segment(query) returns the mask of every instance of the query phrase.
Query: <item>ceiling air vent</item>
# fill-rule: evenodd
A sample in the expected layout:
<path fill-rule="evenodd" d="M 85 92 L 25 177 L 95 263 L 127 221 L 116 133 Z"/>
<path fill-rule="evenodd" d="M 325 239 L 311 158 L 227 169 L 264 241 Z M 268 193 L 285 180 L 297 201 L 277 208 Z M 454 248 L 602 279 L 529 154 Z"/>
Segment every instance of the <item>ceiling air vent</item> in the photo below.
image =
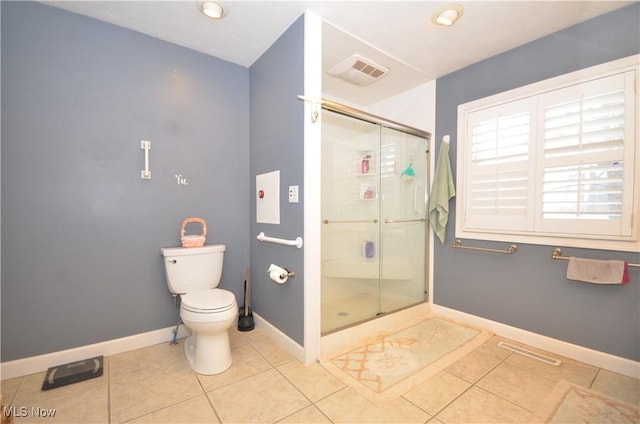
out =
<path fill-rule="evenodd" d="M 331 68 L 327 73 L 357 85 L 364 86 L 368 85 L 378 80 L 384 76 L 389 72 L 389 68 L 384 67 L 369 59 L 357 54 L 354 54 Z"/>

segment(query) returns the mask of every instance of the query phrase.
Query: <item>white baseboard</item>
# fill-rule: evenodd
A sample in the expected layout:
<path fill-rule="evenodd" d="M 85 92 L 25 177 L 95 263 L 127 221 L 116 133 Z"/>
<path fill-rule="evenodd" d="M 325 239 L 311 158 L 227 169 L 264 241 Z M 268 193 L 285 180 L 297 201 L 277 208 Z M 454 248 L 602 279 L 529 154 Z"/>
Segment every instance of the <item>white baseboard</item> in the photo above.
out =
<path fill-rule="evenodd" d="M 50 367 L 101 355 L 108 356 L 117 354 L 165 342 L 171 342 L 174 327 L 169 327 L 148 332 L 66 350 L 0 363 L 0 379 L 4 380 L 44 371 Z M 177 337 L 181 338 L 190 334 L 189 330 L 182 324 L 179 328 Z"/>
<path fill-rule="evenodd" d="M 635 361 L 554 339 L 494 321 L 438 305 L 432 304 L 423 304 L 420 308 L 407 311 L 415 316 L 416 311 L 421 315 L 429 311 L 490 330 L 501 336 L 541 349 L 564 356 L 595 366 L 635 378 L 640 378 L 640 363 Z M 44 371 L 53 366 L 76 361 L 99 355 L 109 356 L 165 342 L 169 342 L 172 338 L 173 327 L 166 328 L 76 348 L 0 363 L 0 379 L 5 380 Z M 305 353 L 304 348 L 266 320 L 254 312 L 254 319 L 257 327 L 304 364 Z M 180 325 L 177 338 L 181 338 L 190 334 L 186 326 Z M 326 346 L 323 337 L 323 351 L 337 349 L 335 345 Z M 404 314 L 399 313 L 398 317 Z"/>
<path fill-rule="evenodd" d="M 638 379 L 640 375 L 640 363 L 629 359 L 598 351 L 552 338 L 487 319 L 438 305 L 431 304 L 431 312 L 455 319 L 490 330 L 498 335 L 550 352 L 567 357 L 601 368 Z"/>
<path fill-rule="evenodd" d="M 276 327 L 267 321 L 257 313 L 253 312 L 253 315 L 256 327 L 258 328 L 272 339 L 276 343 L 282 347 L 299 361 L 303 363 L 305 355 L 304 348 Z"/>
<path fill-rule="evenodd" d="M 101 355 L 109 356 L 157 344 L 171 341 L 174 327 L 161 329 L 66 350 L 0 363 L 0 380 L 4 380 L 23 376 L 39 372 L 45 371 L 50 367 Z M 263 318 L 254 312 L 254 318 L 256 326 L 301 362 L 304 360 L 304 348 Z M 181 324 L 176 338 L 182 338 L 190 335 L 190 330 Z"/>

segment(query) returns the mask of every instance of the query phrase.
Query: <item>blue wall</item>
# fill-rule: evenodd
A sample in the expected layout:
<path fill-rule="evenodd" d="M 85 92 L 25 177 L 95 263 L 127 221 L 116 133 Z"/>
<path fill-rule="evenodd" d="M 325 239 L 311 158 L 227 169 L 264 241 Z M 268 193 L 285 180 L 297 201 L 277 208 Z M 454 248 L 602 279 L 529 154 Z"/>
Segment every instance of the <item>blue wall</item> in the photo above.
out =
<path fill-rule="evenodd" d="M 2 104 L 2 236 L 1 361 L 5 361 L 66 349 L 175 325 L 179 316 L 166 287 L 159 247 L 179 245 L 178 229 L 185 216 L 200 215 L 209 222 L 208 242 L 227 244 L 221 287 L 233 290 L 240 302 L 245 268 L 252 266 L 253 309 L 298 343 L 303 344 L 303 249 L 257 242 L 256 233 L 291 239 L 303 234 L 303 104 L 295 96 L 303 92 L 303 21 L 302 17 L 249 69 L 117 27 L 37 3 L 1 2 Z M 435 245 L 435 303 L 612 354 L 640 360 L 639 270 L 631 270 L 632 283 L 623 287 L 602 287 L 566 281 L 564 262 L 550 260 L 551 246 L 519 245 L 519 252 L 511 257 L 451 249 L 454 221 L 451 217 L 445 246 Z M 450 74 L 437 81 L 437 140 L 444 134 L 452 134 L 452 159 L 455 172 L 457 104 L 588 66 L 639 52 L 639 8 L 636 4 Z M 255 223 L 255 175 L 275 170 L 281 169 L 281 225 Z M 292 268 L 297 275 L 282 287 L 268 280 L 265 270 L 271 262 Z M 139 139 L 151 140 L 151 180 L 139 179 L 144 160 Z M 620 258 L 638 262 L 638 255 L 585 249 L 580 256 L 599 258 Z M 300 186 L 300 204 L 288 204 L 285 193 L 288 185 Z M 190 184 L 178 185 L 174 174 L 182 174 Z M 482 243 L 502 248 L 504 243 Z"/>
<path fill-rule="evenodd" d="M 518 244 L 518 254 L 507 256 L 453 249 L 455 221 L 455 201 L 454 197 L 447 232 L 447 240 L 444 246 L 436 243 L 434 255 L 434 303 L 519 328 L 633 360 L 640 361 L 640 316 L 638 300 L 640 295 L 640 273 L 638 268 L 630 268 L 631 283 L 624 286 L 600 286 L 566 280 L 566 261 L 551 260 L 552 246 Z M 640 53 L 640 3 L 632 5 L 553 34 L 450 74 L 438 79 L 436 85 L 436 140 L 440 140 L 444 134 L 450 134 L 452 139 L 450 156 L 455 177 L 457 146 L 457 105 L 583 68 Z M 619 259 L 639 263 L 639 254 L 567 248 L 564 254 L 599 259 Z M 465 244 L 504 249 L 507 244 L 478 241 L 471 241 Z"/>
<path fill-rule="evenodd" d="M 249 161 L 249 69 L 108 24 L 34 2 L 1 2 L 2 34 L 2 253 L 1 298 L 2 362 L 75 347 L 175 325 L 180 317 L 166 286 L 159 247 L 178 246 L 181 221 L 188 216 L 201 216 L 210 224 L 207 242 L 227 245 L 221 286 L 234 291 L 240 300 L 245 269 L 249 262 Z M 151 180 L 142 180 L 139 174 L 145 163 L 139 140 L 151 140 Z M 182 174 L 189 184 L 179 186 L 174 174 Z"/>
<path fill-rule="evenodd" d="M 249 195 L 250 203 L 252 304 L 257 313 L 302 346 L 304 329 L 303 308 L 304 280 L 303 249 L 258 241 L 256 235 L 263 231 L 267 236 L 288 239 L 303 236 L 304 228 L 303 176 L 304 142 L 303 102 L 296 97 L 304 91 L 304 17 L 300 17 L 250 68 L 251 124 L 250 180 L 251 188 Z M 256 196 L 255 177 L 260 174 L 280 169 L 280 224 L 256 224 Z M 267 269 L 271 263 L 293 270 L 297 275 L 282 286 L 268 279 Z M 288 188 L 292 185 L 299 185 L 299 203 L 288 203 Z"/>

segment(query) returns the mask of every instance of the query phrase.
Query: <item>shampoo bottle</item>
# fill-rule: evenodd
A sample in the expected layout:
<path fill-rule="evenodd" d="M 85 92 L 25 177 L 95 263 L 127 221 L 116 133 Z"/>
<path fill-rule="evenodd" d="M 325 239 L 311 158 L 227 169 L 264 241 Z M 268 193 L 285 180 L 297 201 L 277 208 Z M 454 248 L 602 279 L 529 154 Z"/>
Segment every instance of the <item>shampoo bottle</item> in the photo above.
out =
<path fill-rule="evenodd" d="M 366 258 L 373 258 L 375 255 L 375 250 L 373 241 L 365 241 L 363 244 L 363 256 Z"/>

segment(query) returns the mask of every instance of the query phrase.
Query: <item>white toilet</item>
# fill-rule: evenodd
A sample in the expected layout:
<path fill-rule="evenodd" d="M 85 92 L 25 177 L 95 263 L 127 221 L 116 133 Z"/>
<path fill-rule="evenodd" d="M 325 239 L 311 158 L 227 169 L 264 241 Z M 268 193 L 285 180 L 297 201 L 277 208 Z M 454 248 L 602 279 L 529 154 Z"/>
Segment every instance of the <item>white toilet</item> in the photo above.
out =
<path fill-rule="evenodd" d="M 237 318 L 238 308 L 234 293 L 217 287 L 221 278 L 225 245 L 207 245 L 202 247 L 188 248 L 161 248 L 161 252 L 164 257 L 164 266 L 167 283 L 171 293 L 179 294 L 181 299 L 180 316 L 183 322 L 193 333 L 185 342 L 185 352 L 192 369 L 197 373 L 208 375 L 221 373 L 231 366 L 232 362 L 228 330 Z"/>

